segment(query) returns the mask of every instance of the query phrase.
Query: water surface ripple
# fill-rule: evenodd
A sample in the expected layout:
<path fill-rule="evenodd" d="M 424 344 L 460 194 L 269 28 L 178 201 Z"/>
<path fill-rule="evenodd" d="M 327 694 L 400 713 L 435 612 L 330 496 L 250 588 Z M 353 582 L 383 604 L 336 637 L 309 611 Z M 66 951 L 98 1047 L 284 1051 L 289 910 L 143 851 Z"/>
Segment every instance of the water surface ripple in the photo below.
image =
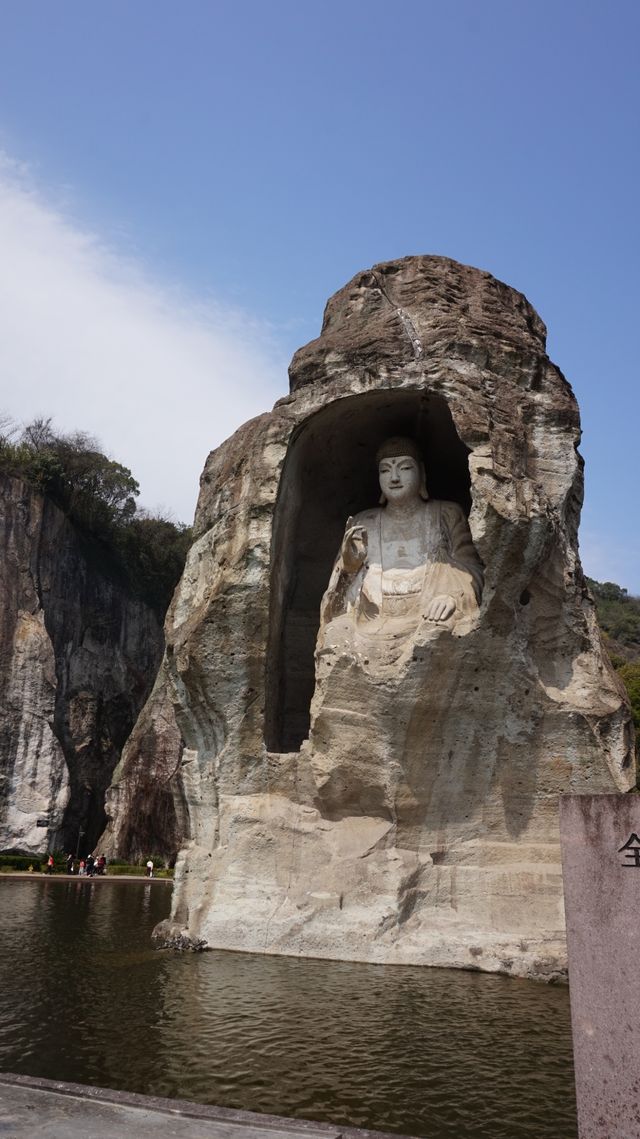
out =
<path fill-rule="evenodd" d="M 149 883 L 6 879 L 0 883 L 0 926 L 3 932 L 0 959 L 0 1069 L 163 1096 L 175 1096 L 225 1106 L 399 1132 L 435 1139 L 576 1139 L 568 990 L 479 973 L 280 958 L 218 952 L 184 955 L 150 949 L 149 932 L 169 912 L 169 886 Z"/>

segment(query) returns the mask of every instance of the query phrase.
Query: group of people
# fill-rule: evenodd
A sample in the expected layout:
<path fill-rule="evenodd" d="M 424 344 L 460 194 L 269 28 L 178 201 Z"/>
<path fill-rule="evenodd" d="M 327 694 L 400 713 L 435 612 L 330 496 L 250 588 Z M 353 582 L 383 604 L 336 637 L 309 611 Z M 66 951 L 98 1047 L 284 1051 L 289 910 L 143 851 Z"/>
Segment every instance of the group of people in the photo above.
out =
<path fill-rule="evenodd" d="M 66 873 L 70 875 L 86 876 L 91 877 L 104 875 L 106 871 L 107 861 L 106 856 L 89 854 L 86 858 L 79 858 L 69 853 L 66 857 Z M 55 862 L 53 854 L 48 854 L 45 872 L 50 875 L 55 873 Z M 154 878 L 154 863 L 150 857 L 145 864 L 145 877 Z M 33 870 L 34 866 L 29 866 L 29 871 Z"/>
<path fill-rule="evenodd" d="M 104 875 L 106 868 L 106 857 L 103 855 L 95 856 L 91 853 L 85 858 L 76 860 L 73 855 L 69 854 L 66 859 L 66 872 L 69 874 L 75 874 L 92 877 L 96 875 Z M 50 859 L 50 863 L 54 860 Z"/>

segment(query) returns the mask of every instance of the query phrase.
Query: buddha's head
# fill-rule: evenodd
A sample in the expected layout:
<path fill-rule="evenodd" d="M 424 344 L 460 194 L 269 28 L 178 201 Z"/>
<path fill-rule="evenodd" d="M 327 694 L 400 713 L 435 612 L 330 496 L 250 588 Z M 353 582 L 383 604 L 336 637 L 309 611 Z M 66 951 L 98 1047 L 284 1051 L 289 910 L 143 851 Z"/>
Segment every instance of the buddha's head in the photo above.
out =
<path fill-rule="evenodd" d="M 425 470 L 420 450 L 414 440 L 407 437 L 395 436 L 389 438 L 379 447 L 376 456 L 381 493 L 380 504 L 385 506 L 388 501 L 398 505 L 421 499 L 426 501 L 428 497 Z"/>

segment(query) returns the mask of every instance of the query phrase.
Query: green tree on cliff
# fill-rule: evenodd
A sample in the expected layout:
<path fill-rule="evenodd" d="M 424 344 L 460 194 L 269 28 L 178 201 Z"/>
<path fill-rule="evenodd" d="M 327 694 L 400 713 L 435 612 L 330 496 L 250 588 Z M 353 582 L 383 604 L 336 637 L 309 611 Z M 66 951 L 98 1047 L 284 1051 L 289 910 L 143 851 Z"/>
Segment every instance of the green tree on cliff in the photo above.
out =
<path fill-rule="evenodd" d="M 587 577 L 587 581 L 595 601 L 599 624 L 604 634 L 604 641 L 614 666 L 625 686 L 631 704 L 636 730 L 636 747 L 640 756 L 640 598 L 628 595 L 627 590 L 611 582 L 601 583 Z"/>
<path fill-rule="evenodd" d="M 635 662 L 628 662 L 619 666 L 617 670 L 626 688 L 631 703 L 636 731 L 637 745 L 640 754 L 640 661 Z"/>
<path fill-rule="evenodd" d="M 103 454 L 96 439 L 86 433 L 57 434 L 53 431 L 51 418 L 35 420 L 24 428 L 16 446 L 5 446 L 0 455 L 10 467 L 15 460 L 22 476 L 37 483 L 41 489 L 51 497 L 79 524 L 90 529 L 100 530 L 106 526 L 127 523 L 135 514 L 139 487 L 130 470 Z"/>
<path fill-rule="evenodd" d="M 190 530 L 165 517 L 137 510 L 136 499 L 139 494 L 139 485 L 128 468 L 104 454 L 95 438 L 83 432 L 61 434 L 54 431 L 51 418 L 37 418 L 20 430 L 7 416 L 0 417 L 0 472 L 22 478 L 56 503 L 80 531 L 105 548 L 114 569 L 124 573 L 133 589 L 158 611 L 164 613 L 181 572 L 190 540 Z"/>

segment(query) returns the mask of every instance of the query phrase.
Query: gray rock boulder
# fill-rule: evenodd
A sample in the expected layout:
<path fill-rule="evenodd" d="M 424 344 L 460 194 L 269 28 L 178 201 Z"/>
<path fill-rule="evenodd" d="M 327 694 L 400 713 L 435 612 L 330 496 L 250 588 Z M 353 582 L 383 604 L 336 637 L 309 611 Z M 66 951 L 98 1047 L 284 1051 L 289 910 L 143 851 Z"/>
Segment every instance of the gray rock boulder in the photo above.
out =
<path fill-rule="evenodd" d="M 126 750 L 111 792 L 111 849 L 136 841 L 132 804 L 155 770 L 149 738 L 164 740 L 159 779 L 180 847 L 173 900 L 173 933 L 213 947 L 380 962 L 450 965 L 545 977 L 563 972 L 565 957 L 557 798 L 565 791 L 624 792 L 635 785 L 632 732 L 625 696 L 602 648 L 593 606 L 580 568 L 577 535 L 583 487 L 578 408 L 571 387 L 545 354 L 545 326 L 523 296 L 485 273 L 443 258 L 423 256 L 385 263 L 355 277 L 327 303 L 321 336 L 294 355 L 290 394 L 211 453 L 202 476 L 195 539 L 166 621 L 167 650 L 157 685 Z M 330 644 L 314 657 L 321 604 L 348 517 L 378 505 L 376 448 L 389 435 L 411 436 L 424 456 L 429 495 L 465 515 L 485 574 L 480 608 L 457 625 L 417 628 L 405 650 L 379 667 L 354 645 Z"/>

